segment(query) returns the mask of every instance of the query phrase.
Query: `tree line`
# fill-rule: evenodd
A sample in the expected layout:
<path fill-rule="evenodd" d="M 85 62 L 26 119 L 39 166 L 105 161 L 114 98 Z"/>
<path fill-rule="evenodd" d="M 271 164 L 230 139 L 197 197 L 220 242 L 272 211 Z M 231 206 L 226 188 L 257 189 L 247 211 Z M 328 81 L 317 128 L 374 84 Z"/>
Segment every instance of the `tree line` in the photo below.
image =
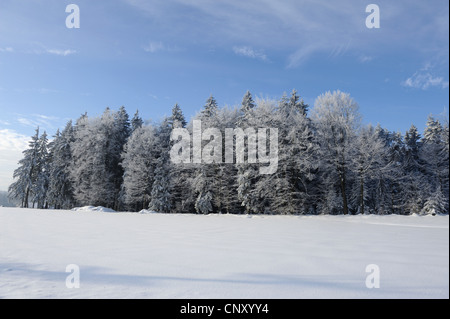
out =
<path fill-rule="evenodd" d="M 449 213 L 449 125 L 429 117 L 422 137 L 414 125 L 404 134 L 377 127 L 362 125 L 357 103 L 346 93 L 338 91 L 325 93 L 318 97 L 312 111 L 295 90 L 290 95 L 284 94 L 279 101 L 264 99 L 254 100 L 250 92 L 246 93 L 240 107 L 219 107 L 214 97 L 209 97 L 202 110 L 187 122 L 178 103 L 173 107 L 171 116 L 165 118 L 159 123 L 144 123 L 138 112 L 131 119 L 123 106 L 117 112 L 107 108 L 101 116 L 92 118 L 85 113 L 73 124 L 70 120 L 62 131 L 58 131 L 50 143 L 45 131 L 41 135 L 38 127 L 14 174 L 15 180 L 9 188 L 9 197 L 20 202 L 22 207 L 65 209 L 86 205 L 103 206 L 120 211 L 137 211 L 147 209 L 163 213 L 304 214 L 407 214 Z M 192 120 L 201 120 L 203 128 L 258 128 L 269 127 L 278 129 L 278 170 L 272 175 L 259 174 L 259 164 L 242 163 L 228 164 L 224 160 L 212 164 L 172 163 L 169 154 L 175 142 L 170 138 L 173 128 L 186 128 L 192 133 Z M 248 139 L 245 150 L 236 150 L 248 152 Z"/>

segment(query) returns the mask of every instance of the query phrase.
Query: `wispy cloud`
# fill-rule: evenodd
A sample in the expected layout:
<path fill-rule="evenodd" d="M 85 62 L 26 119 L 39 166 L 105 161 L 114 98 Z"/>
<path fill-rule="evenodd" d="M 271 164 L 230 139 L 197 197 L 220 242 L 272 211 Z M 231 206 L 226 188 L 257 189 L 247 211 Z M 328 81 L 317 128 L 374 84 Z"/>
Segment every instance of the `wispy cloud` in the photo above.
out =
<path fill-rule="evenodd" d="M 76 53 L 76 51 L 75 50 L 65 49 L 67 50 L 51 49 L 47 49 L 46 52 L 47 53 L 62 56 L 66 56 L 71 55 Z"/>
<path fill-rule="evenodd" d="M 426 90 L 431 87 L 436 87 L 440 88 L 445 89 L 449 87 L 449 81 L 444 79 L 444 77 L 440 76 L 433 75 L 434 71 L 434 67 L 431 62 L 427 62 L 423 68 L 416 72 L 410 77 L 405 80 L 401 83 L 402 86 L 407 87 L 419 89 Z"/>
<path fill-rule="evenodd" d="M 151 42 L 146 46 L 144 47 L 144 51 L 151 53 L 155 53 L 159 51 L 164 51 L 165 49 L 165 45 L 161 42 Z"/>
<path fill-rule="evenodd" d="M 33 42 L 31 43 L 32 49 L 24 52 L 31 54 L 33 54 L 41 55 L 42 54 L 47 54 L 61 56 L 67 56 L 72 55 L 77 53 L 77 51 L 72 49 L 65 49 L 48 47 L 42 43 L 38 42 Z"/>
<path fill-rule="evenodd" d="M 41 128 L 45 130 L 54 129 L 60 124 L 60 118 L 53 116 L 48 116 L 40 114 L 36 114 L 26 115 L 17 114 L 17 117 L 16 121 L 20 124 L 29 127 L 35 128 L 39 126 Z"/>
<path fill-rule="evenodd" d="M 15 51 L 14 50 L 12 47 L 8 47 L 4 48 L 0 48 L 0 52 L 7 52 L 11 53 Z"/>
<path fill-rule="evenodd" d="M 233 47 L 233 52 L 237 55 L 259 60 L 264 61 L 268 61 L 267 55 L 262 51 L 255 50 L 252 48 L 248 46 L 237 46 Z"/>
<path fill-rule="evenodd" d="M 412 51 L 425 55 L 438 52 L 448 52 L 448 4 L 444 3 L 432 7 L 422 1 L 400 0 L 394 2 L 386 0 L 379 0 L 383 24 L 379 30 L 366 29 L 365 22 L 367 15 L 365 9 L 367 4 L 352 0 L 340 0 L 338 4 L 328 0 L 289 0 L 281 1 L 259 0 L 230 0 L 226 1 L 184 0 L 162 1 L 130 0 L 121 0 L 137 8 L 142 14 L 147 15 L 161 27 L 161 37 L 177 38 L 187 42 L 205 46 L 213 44 L 224 49 L 231 47 L 237 43 L 245 43 L 248 48 L 258 48 L 267 52 L 273 48 L 285 56 L 289 67 L 298 67 L 317 53 L 334 57 L 352 54 L 356 51 L 369 52 L 376 56 L 397 49 Z M 148 52 L 157 52 L 165 47 L 159 43 L 148 46 Z M 239 50 L 245 53 L 252 57 L 251 50 Z M 414 33 L 410 30 L 421 30 Z M 189 12 L 189 19 L 185 16 Z"/>
<path fill-rule="evenodd" d="M 358 57 L 358 61 L 361 63 L 367 63 L 372 61 L 373 59 L 373 57 L 372 56 L 362 55 Z"/>
<path fill-rule="evenodd" d="M 16 120 L 21 124 L 26 126 L 35 127 L 39 126 L 39 124 L 33 120 L 25 118 L 24 118 L 21 117 Z"/>
<path fill-rule="evenodd" d="M 443 77 L 434 77 L 432 74 L 428 73 L 415 73 L 413 76 L 407 79 L 401 84 L 406 87 L 416 88 L 420 89 L 425 90 L 431 87 L 440 87 L 444 89 L 449 87 L 449 82 L 445 81 Z"/>
<path fill-rule="evenodd" d="M 315 43 L 317 44 L 313 44 L 306 46 L 304 46 L 296 51 L 288 57 L 288 63 L 287 67 L 289 68 L 293 68 L 297 67 L 305 62 L 308 58 L 314 54 L 323 50 L 324 50 L 324 46 L 320 43 Z"/>
<path fill-rule="evenodd" d="M 155 100 L 158 100 L 158 96 L 154 94 L 150 93 L 148 93 L 148 97 L 149 96 Z"/>
<path fill-rule="evenodd" d="M 176 52 L 181 51 L 181 49 L 175 46 L 170 46 L 165 44 L 161 42 L 151 42 L 145 46 L 144 47 L 144 51 L 151 53 L 164 52 Z"/>

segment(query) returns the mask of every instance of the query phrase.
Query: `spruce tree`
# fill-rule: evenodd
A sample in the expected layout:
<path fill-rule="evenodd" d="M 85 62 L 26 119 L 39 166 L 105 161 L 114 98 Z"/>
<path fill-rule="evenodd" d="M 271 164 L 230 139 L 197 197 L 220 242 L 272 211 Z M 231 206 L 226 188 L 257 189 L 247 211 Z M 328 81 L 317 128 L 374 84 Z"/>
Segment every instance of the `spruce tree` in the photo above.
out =
<path fill-rule="evenodd" d="M 32 190 L 35 189 L 35 184 L 39 175 L 38 161 L 40 144 L 39 141 L 39 127 L 37 127 L 35 135 L 31 136 L 31 140 L 29 143 L 29 148 L 23 152 L 24 156 L 19 162 L 19 167 L 14 172 L 13 176 L 15 180 L 10 186 L 8 192 L 11 199 L 20 201 L 21 207 L 25 208 L 29 207 L 29 204 L 33 196 Z"/>
<path fill-rule="evenodd" d="M 73 188 L 69 176 L 70 174 L 69 169 L 72 159 L 71 145 L 74 140 L 74 132 L 72 124 L 72 121 L 69 121 L 63 131 L 59 134 L 59 129 L 55 136 L 53 142 L 49 148 L 50 155 L 52 160 L 50 166 L 49 177 L 48 202 L 51 207 L 58 209 L 71 209 L 74 205 Z"/>

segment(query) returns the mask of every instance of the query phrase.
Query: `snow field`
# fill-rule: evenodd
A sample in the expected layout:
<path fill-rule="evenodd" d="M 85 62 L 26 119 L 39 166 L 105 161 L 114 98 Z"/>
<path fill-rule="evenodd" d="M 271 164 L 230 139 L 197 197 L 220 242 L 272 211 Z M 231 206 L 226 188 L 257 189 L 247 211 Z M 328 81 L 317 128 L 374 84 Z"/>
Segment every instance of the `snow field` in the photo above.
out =
<path fill-rule="evenodd" d="M 0 208 L 0 298 L 327 298 L 449 298 L 449 216 L 291 216 L 201 215 L 113 213 L 97 211 L 61 211 L 9 208 Z M 368 264 L 377 264 L 380 269 L 380 289 L 367 289 L 365 282 L 368 275 L 365 271 Z M 71 263 L 80 267 L 80 288 L 66 288 L 66 267 Z"/>

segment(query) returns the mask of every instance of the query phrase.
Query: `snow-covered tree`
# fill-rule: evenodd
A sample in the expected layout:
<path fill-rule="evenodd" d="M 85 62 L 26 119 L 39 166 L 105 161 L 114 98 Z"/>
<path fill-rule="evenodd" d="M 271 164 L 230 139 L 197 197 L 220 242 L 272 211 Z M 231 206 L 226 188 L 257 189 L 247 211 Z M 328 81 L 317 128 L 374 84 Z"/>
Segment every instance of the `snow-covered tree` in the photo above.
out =
<path fill-rule="evenodd" d="M 194 180 L 194 184 L 193 185 L 196 192 L 198 194 L 195 203 L 195 208 L 198 214 L 208 214 L 213 212 L 213 196 L 215 195 L 212 190 L 213 188 L 211 184 L 213 180 L 207 175 L 205 171 L 205 167 L 201 167 L 198 174 Z"/>
<path fill-rule="evenodd" d="M 236 126 L 239 127 L 243 128 L 248 125 L 249 120 L 253 117 L 253 115 L 252 111 L 256 106 L 251 93 L 247 91 L 244 96 L 241 105 L 239 112 L 239 116 L 237 120 Z"/>
<path fill-rule="evenodd" d="M 82 204 L 87 205 L 99 205 L 116 209 L 120 209 L 120 196 L 123 174 L 123 170 L 120 165 L 122 151 L 130 133 L 128 115 L 122 106 L 119 111 L 114 114 L 108 107 L 100 118 L 95 118 L 91 120 L 86 117 L 82 117 L 77 123 L 75 131 L 75 139 L 73 145 L 73 161 L 70 172 L 72 182 L 73 182 L 75 198 Z"/>
<path fill-rule="evenodd" d="M 422 146 L 421 137 L 416 127 L 413 124 L 406 133 L 404 138 L 405 144 L 403 163 L 403 178 L 401 179 L 402 185 L 401 189 L 403 206 L 402 213 L 407 214 L 420 213 L 421 210 L 426 199 L 426 195 L 429 191 L 429 184 L 424 181 L 423 174 L 423 163 L 420 157 L 420 153 Z"/>
<path fill-rule="evenodd" d="M 74 128 L 74 137 L 71 146 L 72 159 L 69 168 L 69 177 L 73 187 L 73 192 L 77 205 L 86 205 L 93 204 L 95 195 L 91 190 L 91 179 L 94 168 L 93 161 L 93 156 L 95 152 L 94 147 L 95 147 L 94 132 L 91 127 L 93 125 L 92 120 L 88 118 L 87 114 L 83 114 L 80 118 L 77 119 Z"/>
<path fill-rule="evenodd" d="M 156 157 L 158 153 L 156 132 L 154 127 L 149 125 L 135 129 L 125 146 L 122 155 L 122 166 L 124 170 L 123 184 L 124 202 L 129 209 L 136 211 L 148 208 L 151 198 L 152 185 L 154 181 L 156 162 Z"/>
<path fill-rule="evenodd" d="M 32 188 L 31 193 L 33 194 L 32 198 L 33 208 L 36 203 L 37 208 L 41 209 L 48 208 L 47 199 L 47 193 L 49 182 L 49 174 L 50 162 L 51 160 L 48 151 L 48 141 L 47 134 L 44 130 L 44 132 L 40 137 L 38 141 L 38 149 L 37 158 L 35 164 L 36 172 L 37 176 Z"/>
<path fill-rule="evenodd" d="M 195 169 L 191 163 L 177 163 L 175 164 L 170 162 L 166 164 L 167 170 L 169 173 L 169 180 L 171 199 L 171 211 L 175 213 L 191 213 L 195 212 L 195 196 L 193 187 L 191 187 L 191 179 L 195 174 Z M 172 115 L 168 118 L 168 122 L 171 132 L 175 129 L 186 128 L 187 123 L 180 106 L 176 103 L 172 109 Z M 173 147 L 176 142 L 171 140 L 170 147 Z"/>
<path fill-rule="evenodd" d="M 197 166 L 193 173 L 194 174 L 191 179 L 192 186 L 195 193 L 195 212 L 204 214 L 207 213 L 220 210 L 220 202 L 218 202 L 219 197 L 217 193 L 217 188 L 216 183 L 218 180 L 217 175 L 219 164 L 213 163 L 204 164 L 205 154 L 211 155 L 204 150 L 204 146 L 209 142 L 202 139 L 201 143 L 202 151 L 202 163 L 197 165 Z M 196 118 L 197 120 L 201 120 L 203 135 L 205 131 L 210 128 L 217 128 L 219 124 L 217 120 L 218 106 L 214 97 L 210 95 L 203 109 Z"/>
<path fill-rule="evenodd" d="M 386 150 L 378 132 L 372 126 L 368 126 L 361 129 L 354 142 L 355 143 L 354 152 L 352 157 L 353 167 L 355 172 L 356 178 L 353 188 L 352 197 L 353 207 L 357 208 L 358 213 L 363 214 L 367 212 L 366 207 L 373 209 L 375 202 L 373 200 L 376 194 L 376 189 L 379 176 L 385 168 L 385 164 L 383 159 L 386 154 Z"/>
<path fill-rule="evenodd" d="M 254 101 L 250 91 L 246 92 L 239 107 L 219 108 L 213 96 L 209 97 L 203 109 L 188 124 L 178 103 L 173 107 L 171 116 L 158 125 L 144 125 L 137 111 L 131 122 L 124 107 L 115 112 L 107 108 L 101 117 L 92 118 L 82 115 L 73 126 L 71 122 L 49 142 L 45 132 L 40 136 L 38 128 L 13 175 L 15 179 L 9 188 L 9 197 L 27 208 L 31 204 L 40 208 L 70 208 L 75 205 L 91 205 L 136 211 L 146 208 L 165 213 L 222 213 L 327 214 L 374 213 L 378 214 L 449 213 L 449 127 L 430 117 L 422 137 L 414 125 L 404 135 L 384 129 L 380 126 L 360 128 L 358 106 L 349 94 L 338 91 L 325 93 L 317 98 L 311 118 L 307 117 L 309 107 L 294 89 L 290 95 L 284 94 L 280 101 L 261 99 Z M 171 140 L 173 129 L 186 129 L 192 136 L 199 137 L 198 124 L 195 120 L 201 120 L 202 140 L 189 141 L 193 163 L 172 163 L 170 157 L 173 146 L 181 141 Z M 277 138 L 277 169 L 271 174 L 263 174 L 261 170 L 267 163 L 273 133 Z"/>
<path fill-rule="evenodd" d="M 151 201 L 149 205 L 149 209 L 162 213 L 170 213 L 172 208 L 171 204 L 172 200 L 171 195 L 171 188 L 169 175 L 167 163 L 169 162 L 168 155 L 164 154 L 159 157 L 157 162 L 154 181 L 152 186 L 151 197 Z"/>
<path fill-rule="evenodd" d="M 173 199 L 172 196 L 172 191 L 170 179 L 170 171 L 171 167 L 170 158 L 170 137 L 172 128 L 168 117 L 161 124 L 157 131 L 157 143 L 159 151 L 157 157 L 154 180 L 152 185 L 151 196 L 151 200 L 149 205 L 149 209 L 163 213 L 167 213 L 171 212 Z"/>
<path fill-rule="evenodd" d="M 218 105 L 216 99 L 211 95 L 207 100 L 203 110 L 201 111 L 201 115 L 203 119 L 211 118 L 215 116 L 218 109 Z"/>
<path fill-rule="evenodd" d="M 251 94 L 248 90 L 243 98 L 239 112 L 240 113 L 236 124 L 237 128 L 249 133 L 245 135 L 247 141 L 242 149 L 237 149 L 236 138 L 234 138 L 234 152 L 237 159 L 238 154 L 242 153 L 247 156 L 247 162 L 241 163 L 236 162 L 237 174 L 237 195 L 244 212 L 248 214 L 257 212 L 262 206 L 258 207 L 257 200 L 258 195 L 255 190 L 255 186 L 257 182 L 259 174 L 258 171 L 257 164 L 251 163 L 248 162 L 248 158 L 250 158 L 249 151 L 249 143 L 251 143 L 251 139 L 250 132 L 256 133 L 254 126 L 256 118 L 255 109 L 256 105 Z"/>
<path fill-rule="evenodd" d="M 186 120 L 180 107 L 177 102 L 172 109 L 172 115 L 169 119 L 169 124 L 170 124 L 172 128 L 185 128 L 187 124 Z"/>
<path fill-rule="evenodd" d="M 139 111 L 137 110 L 133 117 L 131 121 L 131 133 L 135 131 L 137 129 L 142 127 L 143 125 L 143 121 L 141 117 L 139 115 Z"/>
<path fill-rule="evenodd" d="M 422 140 L 422 148 L 420 154 L 420 158 L 423 163 L 423 171 L 426 178 L 423 183 L 428 182 L 430 191 L 425 202 L 425 206 L 422 210 L 423 213 L 433 212 L 444 213 L 448 213 L 448 204 L 449 200 L 448 195 L 448 152 L 445 151 L 446 148 L 445 143 L 444 130 L 439 121 L 430 116 L 428 119 Z"/>
<path fill-rule="evenodd" d="M 320 146 L 319 151 L 321 162 L 321 170 L 324 175 L 323 180 L 327 182 L 323 188 L 329 191 L 338 187 L 342 201 L 342 211 L 345 215 L 350 213 L 349 201 L 348 194 L 350 185 L 348 180 L 352 169 L 352 157 L 356 132 L 360 123 L 360 117 L 358 111 L 358 105 L 349 94 L 338 91 L 332 92 L 328 92 L 319 96 L 316 100 L 312 116 L 317 129 L 316 133 Z"/>
<path fill-rule="evenodd" d="M 37 128 L 35 135 L 32 136 L 27 150 L 23 151 L 24 157 L 19 162 L 19 167 L 14 172 L 13 176 L 15 180 L 10 186 L 8 192 L 11 199 L 20 201 L 22 207 L 27 208 L 33 196 L 32 192 L 34 188 L 40 172 L 38 166 L 40 145 L 39 140 L 39 128 Z"/>
<path fill-rule="evenodd" d="M 309 192 L 311 184 L 314 179 L 318 168 L 316 159 L 318 147 L 314 134 L 313 126 L 311 121 L 307 116 L 307 112 L 308 106 L 300 98 L 296 90 L 294 90 L 288 100 L 285 95 L 280 102 L 276 113 L 272 116 L 272 120 L 267 122 L 267 125 L 276 126 L 279 130 L 278 169 L 276 173 L 276 179 L 272 179 L 277 186 L 271 187 L 276 190 L 278 200 L 272 202 L 272 211 L 277 211 L 284 214 L 309 213 L 313 208 L 315 200 L 313 200 Z"/>
<path fill-rule="evenodd" d="M 74 205 L 74 201 L 72 184 L 69 177 L 69 169 L 72 159 L 71 145 L 74 140 L 74 132 L 72 124 L 70 120 L 63 131 L 59 134 L 57 133 L 51 145 L 50 150 L 51 161 L 49 173 L 49 186 L 47 195 L 47 199 L 49 206 L 58 209 L 71 209 Z"/>

